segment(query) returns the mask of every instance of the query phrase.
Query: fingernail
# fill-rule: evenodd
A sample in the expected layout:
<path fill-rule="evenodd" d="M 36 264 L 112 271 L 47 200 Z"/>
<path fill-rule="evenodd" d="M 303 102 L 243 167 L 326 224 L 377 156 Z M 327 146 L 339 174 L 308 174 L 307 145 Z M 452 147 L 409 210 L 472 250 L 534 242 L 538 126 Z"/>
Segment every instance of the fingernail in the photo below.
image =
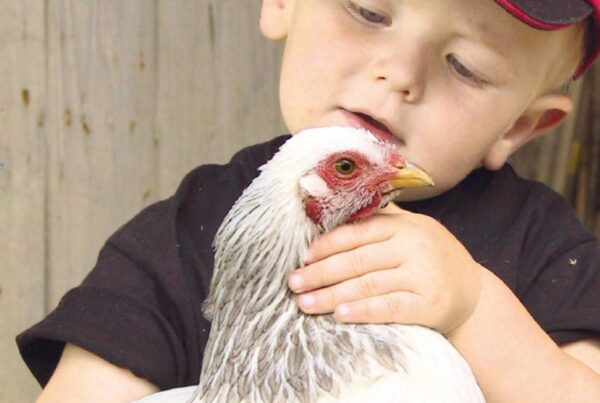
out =
<path fill-rule="evenodd" d="M 345 304 L 344 304 L 337 306 L 336 311 L 337 315 L 342 319 L 346 318 L 350 316 L 351 312 L 350 306 Z"/>
<path fill-rule="evenodd" d="M 290 288 L 295 291 L 300 291 L 302 288 L 302 277 L 299 275 L 294 274 L 290 276 L 289 280 Z"/>
<path fill-rule="evenodd" d="M 301 295 L 299 298 L 299 304 L 305 309 L 310 309 L 314 306 L 315 302 L 315 298 L 313 295 L 307 294 L 309 295 Z"/>

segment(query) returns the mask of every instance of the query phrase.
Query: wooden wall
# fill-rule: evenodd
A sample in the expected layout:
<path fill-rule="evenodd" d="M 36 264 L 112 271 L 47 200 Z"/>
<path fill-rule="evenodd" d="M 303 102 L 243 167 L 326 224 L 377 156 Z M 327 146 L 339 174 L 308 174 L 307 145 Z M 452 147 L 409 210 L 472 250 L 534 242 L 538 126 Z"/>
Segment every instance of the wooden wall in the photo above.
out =
<path fill-rule="evenodd" d="M 0 359 L 0 401 L 30 401 L 36 389 L 35 384 L 18 358 L 13 338 L 17 331 L 43 315 L 45 311 L 47 244 L 47 174 L 46 151 L 48 140 L 45 133 L 46 107 L 45 102 L 47 94 L 45 56 L 45 15 L 43 2 L 24 2 L 1 0 L 0 5 L 0 225 L 2 232 L 0 246 Z"/>
<path fill-rule="evenodd" d="M 0 227 L 2 231 L 0 257 L 0 402 L 32 401 L 39 389 L 18 356 L 13 336 L 44 316 L 68 289 L 79 283 L 93 265 L 102 242 L 118 227 L 149 203 L 170 195 L 186 171 L 203 162 L 225 161 L 238 148 L 286 132 L 279 116 L 277 88 L 280 47 L 262 40 L 258 27 L 260 0 L 0 0 Z"/>
<path fill-rule="evenodd" d="M 286 132 L 278 113 L 277 80 L 281 46 L 262 40 L 258 30 L 260 0 L 0 0 L 0 227 L 3 236 L 0 245 L 0 402 L 32 401 L 40 390 L 19 358 L 13 336 L 42 317 L 55 306 L 66 290 L 79 283 L 92 266 L 103 241 L 118 227 L 146 205 L 171 194 L 184 174 L 199 163 L 224 161 L 238 148 Z M 524 169 L 532 168 L 525 157 Z"/>

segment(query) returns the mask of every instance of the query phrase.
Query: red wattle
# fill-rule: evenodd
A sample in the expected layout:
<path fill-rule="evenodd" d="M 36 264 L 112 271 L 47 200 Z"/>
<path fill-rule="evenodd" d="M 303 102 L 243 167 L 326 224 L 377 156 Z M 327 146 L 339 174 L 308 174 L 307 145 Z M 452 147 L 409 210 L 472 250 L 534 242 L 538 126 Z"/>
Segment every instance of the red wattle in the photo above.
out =
<path fill-rule="evenodd" d="M 382 197 L 378 192 L 373 198 L 369 204 L 364 207 L 360 209 L 351 216 L 350 221 L 354 221 L 368 217 L 375 213 L 375 212 L 380 205 Z"/>

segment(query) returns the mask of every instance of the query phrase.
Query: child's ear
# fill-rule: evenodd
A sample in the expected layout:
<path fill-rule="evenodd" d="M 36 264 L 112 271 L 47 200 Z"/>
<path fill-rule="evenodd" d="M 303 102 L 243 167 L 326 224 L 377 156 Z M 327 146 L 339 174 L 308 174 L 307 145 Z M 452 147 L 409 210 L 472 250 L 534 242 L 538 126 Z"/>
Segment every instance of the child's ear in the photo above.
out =
<path fill-rule="evenodd" d="M 279 40 L 283 39 L 287 36 L 289 19 L 289 13 L 293 5 L 293 0 L 263 0 L 262 5 L 260 21 L 260 25 L 261 31 L 266 38 L 273 40 Z"/>
<path fill-rule="evenodd" d="M 573 102 L 567 95 L 555 93 L 541 95 L 532 102 L 527 110 L 518 118 L 510 129 L 502 136 L 497 141 L 488 152 L 482 161 L 482 165 L 491 170 L 497 170 L 501 168 L 511 154 L 528 142 L 540 136 L 563 121 L 569 115 L 573 108 Z"/>

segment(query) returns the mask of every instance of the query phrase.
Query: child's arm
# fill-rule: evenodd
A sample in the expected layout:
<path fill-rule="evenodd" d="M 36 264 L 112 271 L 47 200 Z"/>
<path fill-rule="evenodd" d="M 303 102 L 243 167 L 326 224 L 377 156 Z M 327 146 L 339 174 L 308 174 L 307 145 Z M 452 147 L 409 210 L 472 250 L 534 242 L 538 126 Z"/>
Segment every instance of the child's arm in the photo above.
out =
<path fill-rule="evenodd" d="M 600 338 L 593 339 L 589 339 L 576 342 L 570 343 L 562 347 L 562 350 L 571 356 L 577 359 L 591 368 L 596 372 L 600 374 Z"/>
<path fill-rule="evenodd" d="M 472 316 L 460 327 L 449 335 L 450 340 L 469 362 L 489 402 L 593 402 L 600 401 L 600 375 L 586 365 L 562 351 L 545 333 L 537 324 L 510 290 L 496 277 L 485 269 L 481 295 L 478 305 Z M 598 367 L 599 362 L 589 357 L 586 361 L 592 365 Z M 600 354 L 600 350 L 594 350 L 596 360 Z"/>
<path fill-rule="evenodd" d="M 290 278 L 290 287 L 296 291 L 312 291 L 299 298 L 300 307 L 307 313 L 334 312 L 339 320 L 351 322 L 415 323 L 434 328 L 444 333 L 469 362 L 489 402 L 571 402 L 600 401 L 600 375 L 561 350 L 537 324 L 509 288 L 491 272 L 476 263 L 460 242 L 441 225 L 431 218 L 407 212 L 391 215 L 380 215 L 361 223 L 340 228 L 318 239 L 311 248 L 312 255 L 308 266 L 297 271 Z M 600 349 L 593 348 L 595 359 L 590 357 L 588 365 L 599 366 Z"/>
<path fill-rule="evenodd" d="M 46 386 L 38 398 L 37 403 L 44 403 L 59 402 L 63 403 L 76 402 L 130 402 L 158 391 L 157 387 L 146 380 L 137 377 L 128 370 L 114 365 L 91 353 L 72 344 L 67 344 L 56 369 Z"/>

